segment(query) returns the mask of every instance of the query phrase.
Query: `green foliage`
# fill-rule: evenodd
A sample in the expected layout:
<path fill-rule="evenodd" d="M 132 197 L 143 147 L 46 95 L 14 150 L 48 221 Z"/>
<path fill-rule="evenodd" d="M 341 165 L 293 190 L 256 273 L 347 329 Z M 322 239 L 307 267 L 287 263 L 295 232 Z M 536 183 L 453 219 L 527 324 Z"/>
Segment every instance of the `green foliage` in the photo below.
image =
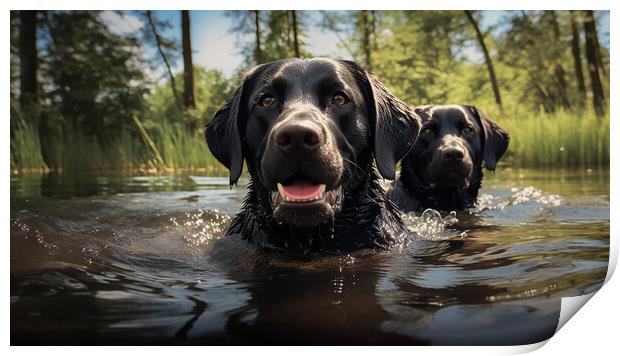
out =
<path fill-rule="evenodd" d="M 167 167 L 194 170 L 206 169 L 211 172 L 225 173 L 225 168 L 220 165 L 210 152 L 204 140 L 204 132 L 201 130 L 195 133 L 191 133 L 182 125 L 168 123 L 165 121 L 160 124 L 153 125 L 149 130 L 161 155 Z"/>
<path fill-rule="evenodd" d="M 43 159 L 38 130 L 37 126 L 32 123 L 36 120 L 29 120 L 25 118 L 39 115 L 37 108 L 33 108 L 24 113 L 18 105 L 12 103 L 11 108 L 11 126 L 10 153 L 10 164 L 11 170 L 44 170 L 48 168 Z"/>
<path fill-rule="evenodd" d="M 522 167 L 562 167 L 579 166 L 589 168 L 608 165 L 610 158 L 610 117 L 608 113 L 604 118 L 597 118 L 593 110 L 581 113 L 559 111 L 550 114 L 521 111 L 519 112 L 504 113 L 494 112 L 488 114 L 509 132 L 511 137 L 509 149 L 504 160 L 510 165 Z"/>
<path fill-rule="evenodd" d="M 148 134 L 154 141 L 165 162 L 165 169 L 222 170 L 205 145 L 202 128 L 233 90 L 231 81 L 220 72 L 196 67 L 194 71 L 197 105 L 195 109 L 181 112 L 175 102 L 168 82 L 157 85 L 148 97 L 147 92 L 144 63 L 140 56 L 140 47 L 136 38 L 114 34 L 100 21 L 98 11 L 50 11 L 43 14 L 47 37 L 43 37 L 44 48 L 41 58 L 46 97 L 45 104 L 31 108 L 11 110 L 11 168 L 15 170 L 36 169 L 50 169 L 57 171 L 112 170 L 150 172 L 163 169 L 154 159 L 152 150 L 146 145 L 132 121 L 133 115 L 144 116 Z M 13 49 L 17 37 L 12 30 L 12 62 L 18 55 Z M 175 49 L 174 43 L 165 42 L 165 48 L 171 52 Z M 182 75 L 178 75 L 180 87 L 183 85 Z M 158 26 L 164 28 L 166 24 L 158 22 Z M 147 33 L 142 36 L 148 41 Z"/>
<path fill-rule="evenodd" d="M 147 129 L 148 134 L 153 140 L 165 163 L 165 167 L 161 167 L 156 161 L 153 153 L 141 138 L 137 129 L 131 125 L 114 137 L 102 143 L 94 137 L 82 131 L 66 128 L 61 135 L 54 135 L 40 148 L 37 129 L 22 118 L 20 114 L 15 114 L 17 127 L 13 130 L 14 134 L 11 140 L 11 170 L 39 170 L 48 168 L 41 156 L 42 151 L 47 152 L 50 169 L 60 172 L 109 171 L 117 171 L 131 173 L 150 173 L 179 170 L 202 171 L 217 174 L 224 174 L 225 170 L 210 153 L 201 132 L 191 133 L 184 125 L 164 122 L 160 123 L 151 122 Z"/>
<path fill-rule="evenodd" d="M 373 65 L 373 70 L 389 88 L 405 101 L 419 105 L 430 103 L 446 103 L 453 99 L 452 93 L 460 87 L 461 82 L 456 74 L 461 72 L 464 65 L 455 52 L 453 48 L 460 39 L 454 29 L 461 29 L 466 28 L 465 18 L 461 12 L 451 11 L 386 11 L 377 23 L 377 37 L 378 47 L 373 57 L 378 58 Z"/>
<path fill-rule="evenodd" d="M 373 70 L 392 91 L 410 104 L 415 105 L 434 103 L 472 103 L 492 110 L 496 105 L 492 99 L 493 93 L 485 62 L 476 63 L 464 53 L 473 51 L 482 54 L 475 40 L 475 34 L 462 11 L 384 11 L 377 14 L 375 34 L 377 46 L 373 48 Z M 568 11 L 514 11 L 506 13 L 501 21 L 507 24 L 504 31 L 482 28 L 485 42 L 489 50 L 498 80 L 503 103 L 510 110 L 518 107 L 533 111 L 553 112 L 559 110 L 582 110 L 587 107 L 585 97 L 578 92 L 574 74 L 574 65 L 571 49 L 570 15 Z M 360 62 L 363 58 L 359 48 L 364 40 L 357 29 L 359 23 L 355 21 L 351 31 L 346 32 L 348 47 L 354 49 L 354 57 Z M 604 63 L 608 63 L 608 50 L 601 48 Z M 582 49 L 582 67 L 586 69 L 585 56 Z M 346 16 L 334 16 L 337 20 L 346 21 Z M 604 90 L 608 93 L 609 83 L 607 79 Z"/>
<path fill-rule="evenodd" d="M 266 22 L 267 28 L 262 52 L 263 56 L 262 60 L 266 62 L 295 56 L 294 47 L 294 35 L 292 11 L 269 11 Z M 311 57 L 312 55 L 304 49 L 305 43 L 305 29 L 303 17 L 301 11 L 296 11 L 297 23 L 297 34 L 301 57 Z"/>
<path fill-rule="evenodd" d="M 566 77 L 564 67 L 572 69 L 570 53 L 570 43 L 566 42 L 556 30 L 559 32 L 558 11 L 529 12 L 521 12 L 509 19 L 511 28 L 500 37 L 499 58 L 503 63 L 519 70 L 518 74 L 527 79 L 519 89 L 523 93 L 528 93 L 527 101 L 535 108 L 542 107 L 548 112 L 552 112 L 561 107 L 569 110 L 570 106 L 569 96 L 573 98 L 577 97 L 576 88 L 568 88 L 566 84 Z M 515 51 L 514 48 L 521 48 L 521 51 Z"/>
<path fill-rule="evenodd" d="M 146 92 L 144 85 L 144 75 L 140 66 L 139 47 L 136 39 L 130 36 L 122 37 L 111 32 L 100 20 L 97 12 L 85 11 L 48 11 L 46 17 L 50 38 L 47 43 L 46 54 L 43 58 L 45 74 L 51 82 L 51 86 L 47 93 L 53 108 L 57 109 L 73 128 L 81 130 L 100 139 L 105 139 L 119 132 L 123 126 L 130 122 L 130 116 L 143 110 L 143 96 Z"/>
<path fill-rule="evenodd" d="M 243 71 L 256 64 L 295 56 L 292 11 L 260 10 L 257 42 L 256 11 L 229 11 L 235 24 L 231 31 L 245 36 L 248 40 L 238 44 L 244 62 L 232 79 L 217 71 L 194 66 L 196 109 L 184 110 L 175 102 L 169 78 L 149 86 L 146 73 L 164 65 L 157 51 L 144 51 L 145 47 L 155 48 L 155 39 L 143 12 L 138 13 L 145 25 L 140 33 L 119 35 L 108 30 L 97 11 L 42 11 L 39 16 L 40 104 L 27 108 L 11 107 L 11 170 L 35 169 L 68 170 L 112 170 L 152 172 L 162 169 L 131 119 L 136 114 L 162 157 L 166 169 L 193 169 L 224 174 L 225 169 L 211 155 L 204 141 L 203 128 L 238 85 Z M 496 106 L 485 60 L 472 54 L 481 54 L 474 29 L 462 11 L 331 11 L 318 13 L 323 30 L 336 32 L 340 42 L 353 59 L 371 68 L 396 96 L 412 105 L 457 103 L 476 105 L 510 132 L 511 142 L 504 164 L 523 167 L 554 166 L 592 166 L 609 164 L 609 113 L 597 119 L 589 101 L 578 89 L 573 73 L 574 65 L 571 49 L 571 24 L 569 11 L 512 11 L 504 13 L 501 29 L 480 28 L 494 65 L 502 97 L 502 110 Z M 11 12 L 11 97 L 14 102 L 19 96 L 19 22 L 15 12 Z M 295 11 L 300 57 L 311 57 L 307 44 L 308 27 L 317 17 L 305 11 Z M 161 37 L 161 46 L 172 66 L 181 56 L 177 41 Z M 601 47 L 605 96 L 609 94 L 609 50 Z M 156 27 L 160 33 L 170 25 L 155 18 Z M 174 76 L 177 88 L 183 88 L 183 75 L 179 73 Z M 587 82 L 586 60 L 582 50 L 582 63 Z M 473 12 L 480 25 L 483 12 Z M 150 53 L 145 61 L 141 53 Z"/>
<path fill-rule="evenodd" d="M 147 106 L 148 110 L 145 116 L 145 121 L 156 123 L 161 122 L 182 123 L 191 130 L 204 127 L 212 118 L 215 113 L 226 100 L 229 97 L 233 94 L 235 87 L 232 79 L 226 78 L 222 72 L 215 70 L 208 70 L 202 67 L 195 65 L 193 71 L 195 88 L 196 108 L 188 111 L 180 112 L 178 105 L 177 106 L 168 80 L 156 85 L 152 92 L 146 99 Z M 176 75 L 178 86 L 183 87 L 183 74 Z"/>
<path fill-rule="evenodd" d="M 295 30 L 293 24 L 293 10 L 284 11 L 278 10 L 271 11 L 261 10 L 259 13 L 259 29 L 258 33 L 260 44 L 260 58 L 257 58 L 256 26 L 255 15 L 255 11 L 229 11 L 227 15 L 235 20 L 235 25 L 231 30 L 239 34 L 252 35 L 252 40 L 244 43 L 239 43 L 240 52 L 244 57 L 244 62 L 242 70 L 249 68 L 257 64 L 269 62 L 285 58 L 295 57 L 294 42 Z M 305 41 L 306 33 L 306 17 L 303 11 L 295 11 L 297 26 L 296 30 L 300 57 L 312 57 L 312 54 L 305 49 L 306 45 Z"/>

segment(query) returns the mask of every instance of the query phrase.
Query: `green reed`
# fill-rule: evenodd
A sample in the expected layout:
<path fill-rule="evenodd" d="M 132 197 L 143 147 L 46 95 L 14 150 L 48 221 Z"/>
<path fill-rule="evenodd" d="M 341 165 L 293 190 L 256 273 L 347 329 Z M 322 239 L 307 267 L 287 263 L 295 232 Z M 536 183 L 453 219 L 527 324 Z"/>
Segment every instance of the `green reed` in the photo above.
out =
<path fill-rule="evenodd" d="M 578 166 L 585 167 L 609 165 L 610 155 L 610 118 L 608 114 L 601 118 L 597 118 L 593 112 L 587 111 L 581 113 L 560 111 L 552 114 L 532 113 L 497 114 L 493 117 L 511 136 L 509 148 L 505 158 L 506 163 L 513 166 L 542 168 L 547 167 L 569 167 Z"/>
<path fill-rule="evenodd" d="M 38 114 L 33 109 L 30 113 L 25 113 L 17 107 L 11 106 L 11 126 L 10 149 L 10 164 L 11 170 L 21 169 L 44 170 L 48 168 L 43 159 L 39 135 L 37 127 L 27 120 L 25 116 L 37 116 Z"/>

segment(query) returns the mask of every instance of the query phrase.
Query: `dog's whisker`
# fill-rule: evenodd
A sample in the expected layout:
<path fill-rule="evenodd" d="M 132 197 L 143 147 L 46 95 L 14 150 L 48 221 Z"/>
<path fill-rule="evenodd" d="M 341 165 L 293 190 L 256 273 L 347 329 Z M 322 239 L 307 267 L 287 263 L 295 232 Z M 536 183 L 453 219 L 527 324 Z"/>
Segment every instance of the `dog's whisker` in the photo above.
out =
<path fill-rule="evenodd" d="M 355 167 L 360 170 L 360 172 L 364 173 L 368 173 L 366 172 L 360 167 L 355 163 L 352 161 L 344 157 L 342 157 L 343 160 L 348 162 L 354 167 Z"/>

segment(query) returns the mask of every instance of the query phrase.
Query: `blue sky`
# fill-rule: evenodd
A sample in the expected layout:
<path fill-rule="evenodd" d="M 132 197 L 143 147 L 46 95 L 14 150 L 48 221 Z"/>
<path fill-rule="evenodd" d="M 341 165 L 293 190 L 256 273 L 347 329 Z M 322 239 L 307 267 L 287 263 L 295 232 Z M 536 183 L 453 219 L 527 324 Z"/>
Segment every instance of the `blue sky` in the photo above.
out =
<path fill-rule="evenodd" d="M 251 34 L 244 37 L 229 31 L 233 26 L 233 19 L 226 15 L 224 11 L 190 11 L 192 45 L 195 50 L 194 57 L 195 62 L 209 68 L 217 68 L 230 75 L 241 64 L 242 58 L 239 48 L 235 46 L 239 41 L 246 42 L 255 40 Z M 309 47 L 310 52 L 317 56 L 325 56 L 345 57 L 348 53 L 338 48 L 338 39 L 333 33 L 319 29 L 312 25 L 308 30 L 306 41 Z M 166 32 L 167 36 L 180 38 L 180 11 L 156 11 L 156 16 L 160 19 L 169 21 L 173 26 Z M 310 24 L 319 23 L 321 15 L 315 11 L 309 11 L 306 21 Z"/>
<path fill-rule="evenodd" d="M 233 26 L 233 19 L 225 15 L 225 11 L 210 10 L 208 11 L 190 11 L 191 25 L 191 34 L 194 63 L 212 69 L 218 69 L 230 76 L 241 65 L 242 57 L 237 41 L 253 41 L 252 34 L 245 38 L 229 31 Z M 322 15 L 317 11 L 306 11 L 306 21 L 309 25 L 306 40 L 310 52 L 317 56 L 327 56 L 343 58 L 348 58 L 347 52 L 339 46 L 339 41 L 336 35 L 329 31 L 325 31 L 314 25 L 320 21 Z M 135 12 L 127 11 L 122 16 L 107 10 L 103 15 L 104 19 L 110 26 L 112 30 L 120 33 L 137 32 L 143 25 L 140 19 Z M 154 11 L 154 16 L 161 20 L 168 21 L 172 26 L 161 33 L 167 38 L 180 38 L 181 34 L 180 25 L 180 11 Z M 495 31 L 502 31 L 502 19 L 506 11 L 484 11 L 481 25 L 484 29 L 494 26 Z M 598 25 L 602 45 L 609 48 L 609 11 L 598 12 L 602 15 Z M 470 60 L 478 62 L 482 60 L 481 52 L 475 47 L 465 49 L 465 54 Z M 182 63 L 179 59 L 175 65 L 175 70 L 180 70 Z M 152 73 L 162 78 L 163 73 Z"/>

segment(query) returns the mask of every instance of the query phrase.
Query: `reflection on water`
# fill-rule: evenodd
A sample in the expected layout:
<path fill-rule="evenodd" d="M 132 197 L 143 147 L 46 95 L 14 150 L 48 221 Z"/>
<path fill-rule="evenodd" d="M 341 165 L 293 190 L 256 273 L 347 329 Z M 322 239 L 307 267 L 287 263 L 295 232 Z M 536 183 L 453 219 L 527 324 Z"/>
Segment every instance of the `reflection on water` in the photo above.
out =
<path fill-rule="evenodd" d="M 280 253 L 266 252 L 233 237 L 221 239 L 244 194 L 243 184 L 231 191 L 226 179 L 195 176 L 146 177 L 42 176 L 11 176 L 11 343 L 18 344 L 520 344 L 540 341 L 551 336 L 557 325 L 561 297 L 589 293 L 599 288 L 606 275 L 609 245 L 609 171 L 525 171 L 506 169 L 487 176 L 477 212 L 442 216 L 434 211 L 405 216 L 408 226 L 423 238 L 387 252 L 364 250 L 344 256 L 334 256 L 298 261 Z"/>

